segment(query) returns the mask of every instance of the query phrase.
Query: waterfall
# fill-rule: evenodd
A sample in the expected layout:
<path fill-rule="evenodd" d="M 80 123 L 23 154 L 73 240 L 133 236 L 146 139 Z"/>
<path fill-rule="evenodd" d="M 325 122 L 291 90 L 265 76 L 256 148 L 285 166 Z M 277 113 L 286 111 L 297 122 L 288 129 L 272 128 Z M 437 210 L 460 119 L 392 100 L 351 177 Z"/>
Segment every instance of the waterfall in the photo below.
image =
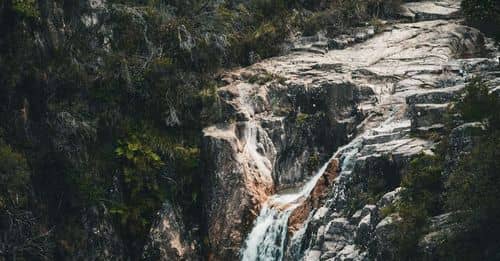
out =
<path fill-rule="evenodd" d="M 246 123 L 244 134 L 245 138 L 245 150 L 261 174 L 266 176 L 271 177 L 272 164 L 270 160 L 266 154 L 270 153 L 275 155 L 274 148 L 265 145 L 271 143 L 265 141 L 270 139 L 266 135 L 267 135 L 264 130 L 259 129 L 258 125 L 254 121 L 250 121 Z"/>
<path fill-rule="evenodd" d="M 254 223 L 253 227 L 245 242 L 241 251 L 242 261 L 272 261 L 270 260 L 282 261 L 285 250 L 285 246 L 288 229 L 288 220 L 292 212 L 305 201 L 314 188 L 317 182 L 325 172 L 331 160 L 337 158 L 342 158 L 342 169 L 348 170 L 352 169 L 352 161 L 362 144 L 362 138 L 358 137 L 345 146 L 338 149 L 331 159 L 327 161 L 305 185 L 299 190 L 294 193 L 287 193 L 274 195 L 266 202 Z M 340 177 L 348 172 L 342 171 Z"/>
<path fill-rule="evenodd" d="M 264 206 L 259 216 L 255 222 L 254 226 L 245 243 L 246 247 L 242 252 L 242 260 L 246 261 L 263 260 L 281 260 L 283 256 L 283 252 L 287 230 L 287 222 L 292 210 L 280 211 L 268 206 Z"/>

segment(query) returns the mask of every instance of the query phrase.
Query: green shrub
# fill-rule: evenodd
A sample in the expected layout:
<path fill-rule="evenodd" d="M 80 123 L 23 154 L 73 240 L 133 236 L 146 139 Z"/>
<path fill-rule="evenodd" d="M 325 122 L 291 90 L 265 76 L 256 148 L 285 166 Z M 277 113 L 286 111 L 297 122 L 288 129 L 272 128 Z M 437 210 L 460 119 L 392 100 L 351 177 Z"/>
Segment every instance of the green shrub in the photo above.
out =
<path fill-rule="evenodd" d="M 154 152 L 150 146 L 144 143 L 145 140 L 133 135 L 127 139 L 121 141 L 115 151 L 117 158 L 121 160 L 121 177 L 123 201 L 115 203 L 110 212 L 117 218 L 121 232 L 127 241 L 133 253 L 139 253 L 139 248 L 141 248 L 151 225 L 155 214 L 160 208 L 162 203 L 166 198 L 165 191 L 162 187 L 160 175 L 161 171 L 165 164 L 162 160 L 159 155 Z"/>
<path fill-rule="evenodd" d="M 30 182 L 30 173 L 27 162 L 24 156 L 16 152 L 0 138 L 0 209 L 24 207 L 26 206 L 29 194 Z"/>
<path fill-rule="evenodd" d="M 467 122 L 488 120 L 493 129 L 500 127 L 500 116 L 498 112 L 500 111 L 500 100 L 497 95 L 493 93 L 489 93 L 489 88 L 483 80 L 479 78 L 474 78 L 471 82 L 466 85 L 465 91 L 465 95 L 460 99 L 456 105 L 457 110 Z"/>
<path fill-rule="evenodd" d="M 278 13 L 285 11 L 287 7 L 287 1 L 281 0 L 253 0 L 251 1 L 250 2 L 250 8 L 255 14 L 256 15 L 262 17 L 262 18 L 275 16 Z M 292 1 L 288 1 L 288 2 L 294 2 Z"/>
<path fill-rule="evenodd" d="M 451 238 L 448 246 L 457 258 L 467 260 L 495 260 L 500 252 L 500 244 L 496 239 L 500 231 L 500 222 L 498 218 L 500 215 L 500 200 L 498 196 L 500 192 L 500 132 L 496 130 L 483 137 L 481 141 L 476 145 L 471 154 L 461 160 L 458 166 L 450 176 L 446 184 L 446 204 L 449 211 L 457 211 L 457 221 L 461 229 L 454 238 Z"/>
<path fill-rule="evenodd" d="M 296 119 L 295 120 L 298 125 L 304 125 L 307 121 L 309 119 L 313 116 L 312 115 L 304 113 L 301 113 L 301 112 L 296 115 Z"/>
<path fill-rule="evenodd" d="M 157 154 L 153 152 L 151 148 L 141 143 L 137 136 L 132 136 L 131 138 L 125 141 L 120 142 L 120 143 L 116 150 L 116 154 L 119 158 L 123 158 L 131 162 L 140 169 L 160 168 L 164 164 L 161 159 Z"/>
<path fill-rule="evenodd" d="M 12 0 L 12 7 L 15 12 L 21 16 L 25 18 L 32 19 L 38 18 L 40 15 L 37 4 L 37 0 Z"/>
<path fill-rule="evenodd" d="M 307 163 L 306 167 L 307 171 L 311 174 L 318 170 L 318 169 L 320 165 L 320 160 L 319 153 L 315 152 L 313 154 L 312 152 L 308 159 L 306 165 Z"/>
<path fill-rule="evenodd" d="M 278 78 L 277 76 L 267 72 L 260 74 L 259 73 L 253 75 L 248 79 L 249 83 L 262 85 L 274 80 L 274 79 Z"/>
<path fill-rule="evenodd" d="M 400 7 L 401 3 L 401 0 L 371 0 L 367 1 L 363 0 L 335 0 L 337 1 L 332 1 L 327 5 L 325 10 L 318 11 L 306 19 L 302 25 L 303 30 L 305 35 L 311 35 L 321 30 L 325 30 L 331 35 L 335 35 L 343 33 L 352 26 L 356 26 L 362 22 L 372 20 L 378 18 L 386 18 L 394 15 Z"/>
<path fill-rule="evenodd" d="M 405 188 L 402 194 L 402 199 L 406 202 L 424 205 L 428 215 L 435 215 L 440 213 L 442 204 L 441 203 L 439 194 L 443 191 L 443 179 L 441 174 L 443 170 L 443 161 L 439 156 L 421 155 L 411 161 L 409 167 L 404 175 L 401 185 Z"/>
<path fill-rule="evenodd" d="M 30 169 L 27 161 L 24 155 L 16 151 L 10 146 L 0 136 L 0 255 L 0 259 L 11 260 L 42 260 L 50 248 L 48 241 L 50 234 L 41 231 L 37 218 L 30 209 L 33 191 L 31 186 Z"/>
<path fill-rule="evenodd" d="M 442 209 L 441 194 L 443 191 L 443 180 L 442 176 L 443 166 L 443 159 L 437 156 L 421 155 L 410 162 L 409 166 L 405 171 L 401 186 L 404 188 L 401 194 L 401 200 L 396 206 L 394 210 L 398 212 L 402 219 L 399 225 L 399 233 L 396 240 L 398 247 L 399 260 L 408 260 L 416 257 L 417 253 L 417 244 L 426 229 L 428 218 L 441 213 Z"/>
<path fill-rule="evenodd" d="M 461 3 L 461 7 L 467 23 L 473 26 L 478 28 L 483 31 L 494 36 L 495 38 L 500 39 L 500 2 L 496 0 L 463 0 Z"/>
<path fill-rule="evenodd" d="M 456 104 L 454 113 L 460 113 L 465 121 L 489 121 L 488 131 L 483 132 L 479 142 L 475 143 L 472 151 L 459 159 L 458 166 L 443 172 L 447 149 L 446 141 L 449 137 L 444 137 L 442 142 L 435 152 L 437 156 L 431 156 L 421 155 L 411 162 L 406 172 L 401 185 L 405 188 L 401 195 L 401 200 L 394 211 L 398 211 L 402 219 L 399 229 L 399 236 L 396 240 L 398 244 L 399 260 L 419 259 L 417 243 L 426 232 L 429 218 L 446 212 L 454 212 L 453 221 L 458 229 L 448 232 L 442 243 L 438 246 L 436 259 L 444 258 L 454 260 L 496 260 L 500 251 L 500 244 L 495 239 L 500 231 L 500 223 L 497 218 L 500 214 L 500 202 L 497 197 L 500 192 L 500 165 L 498 160 L 500 156 L 500 133 L 498 129 L 498 113 L 499 103 L 497 95 L 489 93 L 489 89 L 481 79 L 475 78 L 466 87 L 464 95 Z M 442 175 L 447 172 L 447 176 Z"/>

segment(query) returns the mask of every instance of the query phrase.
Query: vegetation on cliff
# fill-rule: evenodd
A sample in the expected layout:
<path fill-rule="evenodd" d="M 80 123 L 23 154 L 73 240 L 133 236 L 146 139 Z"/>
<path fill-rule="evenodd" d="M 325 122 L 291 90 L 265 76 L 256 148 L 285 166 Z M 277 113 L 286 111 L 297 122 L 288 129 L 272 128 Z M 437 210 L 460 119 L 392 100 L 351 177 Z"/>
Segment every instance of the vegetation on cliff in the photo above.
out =
<path fill-rule="evenodd" d="M 217 121 L 220 113 L 217 94 L 218 72 L 234 66 L 243 66 L 286 52 L 288 40 L 301 30 L 308 36 L 323 30 L 330 35 L 340 34 L 364 21 L 393 15 L 401 1 L 361 0 L 259 0 L 237 1 L 182 0 L 168 1 L 156 0 L 64 1 L 42 0 L 3 0 L 0 6 L 0 259 L 92 259 L 91 252 L 103 259 L 139 259 L 151 225 L 163 202 L 168 200 L 183 210 L 184 219 L 189 227 L 203 227 L 201 204 L 203 170 L 200 155 L 201 128 Z M 414 247 L 425 232 L 429 217 L 448 211 L 458 213 L 460 226 L 468 228 L 448 240 L 451 251 L 444 253 L 473 258 L 492 258 L 498 246 L 493 237 L 499 232 L 498 186 L 499 102 L 497 96 L 488 93 L 479 80 L 467 86 L 467 95 L 455 106 L 465 122 L 482 121 L 488 127 L 472 151 L 463 158 L 454 170 L 445 175 L 445 153 L 418 158 L 410 164 L 402 184 L 406 188 L 401 205 L 394 207 L 404 218 L 401 252 L 404 257 L 413 255 Z M 467 22 L 497 36 L 499 20 L 498 1 L 465 0 L 462 5 Z M 366 202 L 378 198 L 387 185 L 374 178 L 369 181 L 368 193 L 361 195 Z M 118 239 L 116 252 L 103 257 L 95 244 L 103 233 L 109 242 Z M 319 166 L 318 156 L 312 153 L 307 166 L 311 172 Z M 297 123 L 304 126 L 313 115 L 297 114 Z M 268 81 L 270 76 L 249 81 Z M 441 148 L 446 151 L 445 137 Z M 472 248 L 478 251 L 461 251 Z"/>
<path fill-rule="evenodd" d="M 490 34 L 498 40 L 500 39 L 500 27 L 498 26 L 500 23 L 500 2 L 495 0 L 463 0 L 461 4 L 462 10 L 465 17 L 467 23 L 473 26 L 478 28 L 485 33 Z"/>
<path fill-rule="evenodd" d="M 183 1 L 134 1 L 126 0 L 96 1 L 4 0 L 0 5 L 0 108 L 2 192 L 1 199 L 1 256 L 6 257 L 77 259 L 91 258 L 90 252 L 109 254 L 112 260 L 120 255 L 133 259 L 139 258 L 150 226 L 163 201 L 168 200 L 182 208 L 188 226 L 201 226 L 200 192 L 202 171 L 199 158 L 200 135 L 202 127 L 217 120 L 219 110 L 216 97 L 217 73 L 225 68 L 249 64 L 284 52 L 286 40 L 299 30 L 308 28 L 309 33 L 330 25 L 337 29 L 336 21 L 344 21 L 343 27 L 354 25 L 361 19 L 369 19 L 386 8 L 384 1 L 339 0 L 289 1 L 282 0 L 216 1 L 199 0 Z M 315 26 L 316 13 L 324 10 L 336 11 Z M 94 245 L 102 236 L 115 243 L 115 230 L 120 242 L 109 246 Z M 29 222 L 15 223 L 12 213 L 24 213 Z M 89 231 L 93 220 L 97 220 L 100 231 Z M 102 248 L 115 248 L 117 253 L 105 252 Z"/>
<path fill-rule="evenodd" d="M 439 229 L 445 229 L 442 240 L 434 257 L 439 259 L 468 260 L 494 260 L 498 258 L 500 247 L 495 238 L 500 231 L 500 224 L 497 218 L 500 213 L 498 196 L 500 184 L 499 161 L 500 155 L 499 138 L 500 140 L 498 111 L 500 107 L 500 99 L 496 93 L 490 93 L 489 89 L 481 79 L 475 78 L 466 87 L 464 96 L 456 102 L 449 114 L 460 114 L 460 122 L 480 122 L 484 125 L 485 129 L 472 128 L 466 131 L 464 138 L 472 138 L 471 148 L 465 150 L 459 155 L 453 154 L 453 145 L 452 133 L 448 132 L 444 135 L 434 155 L 423 155 L 413 160 L 407 169 L 401 184 L 404 189 L 401 195 L 401 200 L 387 212 L 397 211 L 402 218 L 397 238 L 399 258 L 406 260 L 423 258 L 418 246 L 424 240 L 424 236 L 431 232 L 436 232 L 429 227 L 431 218 L 446 213 L 451 213 L 451 226 Z M 451 127 L 456 127 L 456 123 L 449 122 Z"/>

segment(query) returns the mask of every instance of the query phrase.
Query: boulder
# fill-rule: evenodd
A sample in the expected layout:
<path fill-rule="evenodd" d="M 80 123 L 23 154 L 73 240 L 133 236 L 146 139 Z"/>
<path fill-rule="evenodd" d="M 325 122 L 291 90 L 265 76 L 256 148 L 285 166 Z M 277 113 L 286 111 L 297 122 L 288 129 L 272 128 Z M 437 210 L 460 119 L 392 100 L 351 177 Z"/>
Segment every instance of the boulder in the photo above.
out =
<path fill-rule="evenodd" d="M 445 122 L 444 116 L 446 115 L 448 104 L 416 104 L 412 106 L 411 105 L 409 115 L 410 115 L 412 131 L 418 131 L 419 128 L 433 126 L 439 124 L 444 124 Z"/>
<path fill-rule="evenodd" d="M 437 216 L 431 218 L 429 222 L 430 224 L 428 233 L 422 237 L 418 244 L 418 250 L 422 255 L 425 260 L 430 260 L 436 257 L 441 248 L 446 247 L 444 243 L 455 233 L 456 229 L 458 229 L 457 224 L 454 220 L 454 213 L 447 213 Z"/>
<path fill-rule="evenodd" d="M 374 247 L 376 254 L 377 258 L 381 260 L 396 260 L 397 252 L 397 242 L 394 240 L 398 232 L 398 225 L 401 221 L 401 217 L 397 213 L 393 213 L 385 218 L 380 222 L 376 225 L 375 232 L 375 236 L 376 246 Z"/>

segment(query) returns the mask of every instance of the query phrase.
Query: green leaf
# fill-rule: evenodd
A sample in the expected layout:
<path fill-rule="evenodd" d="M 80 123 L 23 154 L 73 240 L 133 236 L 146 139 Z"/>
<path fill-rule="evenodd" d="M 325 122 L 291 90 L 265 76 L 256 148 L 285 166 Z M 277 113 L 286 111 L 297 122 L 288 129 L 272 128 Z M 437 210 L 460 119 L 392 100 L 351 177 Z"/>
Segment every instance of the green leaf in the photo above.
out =
<path fill-rule="evenodd" d="M 129 143 L 127 146 L 128 149 L 132 151 L 138 151 L 140 148 L 140 144 L 136 143 Z"/>
<path fill-rule="evenodd" d="M 193 192 L 191 196 L 192 196 L 192 202 L 195 203 L 196 203 L 198 195 L 196 192 Z"/>
<path fill-rule="evenodd" d="M 127 151 L 126 153 L 126 157 L 128 160 L 132 160 L 134 158 L 134 154 L 133 151 Z"/>
<path fill-rule="evenodd" d="M 161 160 L 161 159 L 156 153 L 152 153 L 151 156 L 151 157 L 154 161 L 158 161 L 157 162 Z"/>
<path fill-rule="evenodd" d="M 110 214 L 116 214 L 120 215 L 124 214 L 124 210 L 122 209 L 117 208 L 113 208 L 109 210 Z"/>
<path fill-rule="evenodd" d="M 123 148 L 122 147 L 118 147 L 115 151 L 115 153 L 119 156 L 123 156 L 124 152 Z"/>

